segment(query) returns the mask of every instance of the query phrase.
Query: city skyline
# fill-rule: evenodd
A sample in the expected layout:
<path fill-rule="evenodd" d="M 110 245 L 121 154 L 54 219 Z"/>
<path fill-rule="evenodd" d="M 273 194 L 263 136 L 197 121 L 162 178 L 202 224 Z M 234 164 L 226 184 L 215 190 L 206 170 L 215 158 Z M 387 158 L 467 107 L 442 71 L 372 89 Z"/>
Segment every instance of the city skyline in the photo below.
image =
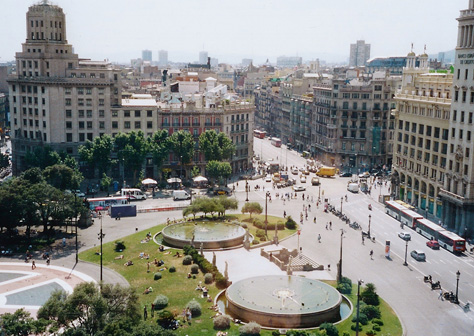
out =
<path fill-rule="evenodd" d="M 252 58 L 257 65 L 269 59 L 274 64 L 278 56 L 301 56 L 304 62 L 318 58 L 330 62 L 348 62 L 350 44 L 363 39 L 371 45 L 371 57 L 405 55 L 414 43 L 415 53 L 422 53 L 425 44 L 429 54 L 455 49 L 459 11 L 468 7 L 468 0 L 419 0 L 414 3 L 408 0 L 392 1 L 380 1 L 362 0 L 357 2 L 341 0 L 324 3 L 299 0 L 290 3 L 280 0 L 265 0 L 257 2 L 243 0 L 238 3 L 214 0 L 197 1 L 185 0 L 174 2 L 143 0 L 134 2 L 132 7 L 126 0 L 108 1 L 94 2 L 90 0 L 80 1 L 59 0 L 51 2 L 64 8 L 68 22 L 68 40 L 80 56 L 96 60 L 107 59 L 113 62 L 127 63 L 134 58 L 140 58 L 142 50 L 148 49 L 153 51 L 153 59 L 158 60 L 158 50 L 168 50 L 170 62 L 193 62 L 198 60 L 200 50 L 208 51 L 209 56 L 227 63 L 240 63 L 243 58 Z M 0 23 L 0 28 L 4 33 L 0 47 L 0 63 L 14 60 L 14 56 L 25 39 L 24 14 L 30 6 L 39 2 L 30 0 L 2 0 L 4 18 Z"/>

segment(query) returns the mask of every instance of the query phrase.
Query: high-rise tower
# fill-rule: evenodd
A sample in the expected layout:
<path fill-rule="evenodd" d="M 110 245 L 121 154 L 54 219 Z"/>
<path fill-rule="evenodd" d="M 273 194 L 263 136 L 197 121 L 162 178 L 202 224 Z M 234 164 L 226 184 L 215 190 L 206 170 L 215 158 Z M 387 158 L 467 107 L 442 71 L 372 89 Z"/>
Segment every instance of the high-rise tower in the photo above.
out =
<path fill-rule="evenodd" d="M 450 119 L 448 158 L 448 164 L 445 183 L 440 195 L 443 202 L 443 223 L 459 234 L 472 237 L 474 233 L 474 143 L 473 139 L 474 125 L 474 0 L 469 0 L 469 8 L 460 12 L 457 44 L 454 69 L 453 90 Z"/>
<path fill-rule="evenodd" d="M 364 40 L 358 40 L 355 44 L 351 44 L 350 47 L 350 55 L 349 66 L 365 66 L 367 61 L 370 57 L 370 44 L 366 44 Z"/>

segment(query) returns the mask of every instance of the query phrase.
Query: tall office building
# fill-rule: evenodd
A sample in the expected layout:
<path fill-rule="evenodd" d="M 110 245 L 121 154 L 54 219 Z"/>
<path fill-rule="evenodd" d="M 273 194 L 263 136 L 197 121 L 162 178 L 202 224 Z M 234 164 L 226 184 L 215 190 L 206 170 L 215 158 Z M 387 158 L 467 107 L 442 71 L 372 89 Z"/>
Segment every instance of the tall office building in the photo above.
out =
<path fill-rule="evenodd" d="M 159 66 L 160 66 L 164 67 L 168 65 L 168 51 L 165 50 L 161 50 L 157 53 L 159 53 L 159 62 L 158 60 Z"/>
<path fill-rule="evenodd" d="M 145 61 L 151 62 L 152 60 L 152 51 L 150 50 L 143 50 L 142 53 L 142 60 Z"/>
<path fill-rule="evenodd" d="M 26 41 L 22 45 L 22 51 L 16 54 L 16 73 L 8 78 L 11 107 L 11 128 L 13 163 L 13 173 L 16 174 L 24 169 L 24 158 L 27 152 L 39 147 L 47 145 L 58 151 L 63 151 L 72 155 L 77 155 L 78 146 L 104 133 L 110 133 L 110 123 L 105 122 L 111 113 L 111 106 L 120 104 L 121 96 L 121 83 L 118 70 L 114 69 L 110 63 L 103 61 L 96 62 L 85 59 L 79 59 L 78 55 L 73 53 L 72 45 L 68 44 L 66 37 L 66 20 L 62 8 L 45 1 L 29 7 L 26 17 L 27 31 Z"/>
<path fill-rule="evenodd" d="M 448 156 L 448 165 L 444 187 L 440 192 L 440 196 L 443 202 L 443 223 L 459 234 L 471 237 L 474 235 L 474 144 L 473 140 L 474 122 L 474 67 L 474 0 L 469 0 L 469 9 L 461 10 L 458 27 L 458 36 L 454 68 L 453 93 L 451 107 Z"/>
<path fill-rule="evenodd" d="M 367 62 L 370 57 L 370 44 L 366 44 L 364 40 L 358 40 L 355 44 L 351 44 L 350 47 L 350 55 L 349 66 L 355 66 L 353 67 L 361 66 L 365 66 Z"/>
<path fill-rule="evenodd" d="M 199 64 L 207 64 L 208 60 L 208 52 L 206 51 L 201 51 L 199 54 Z"/>

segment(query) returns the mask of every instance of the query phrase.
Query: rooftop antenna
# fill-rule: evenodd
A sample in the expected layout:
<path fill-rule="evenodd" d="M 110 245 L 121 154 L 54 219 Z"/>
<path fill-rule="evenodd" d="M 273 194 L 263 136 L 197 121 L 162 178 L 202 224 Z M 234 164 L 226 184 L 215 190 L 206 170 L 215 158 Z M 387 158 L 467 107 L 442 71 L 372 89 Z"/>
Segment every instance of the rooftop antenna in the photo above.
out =
<path fill-rule="evenodd" d="M 426 54 L 426 43 L 424 46 L 424 54 Z"/>
<path fill-rule="evenodd" d="M 413 52 L 413 41 L 411 44 L 411 52 Z"/>

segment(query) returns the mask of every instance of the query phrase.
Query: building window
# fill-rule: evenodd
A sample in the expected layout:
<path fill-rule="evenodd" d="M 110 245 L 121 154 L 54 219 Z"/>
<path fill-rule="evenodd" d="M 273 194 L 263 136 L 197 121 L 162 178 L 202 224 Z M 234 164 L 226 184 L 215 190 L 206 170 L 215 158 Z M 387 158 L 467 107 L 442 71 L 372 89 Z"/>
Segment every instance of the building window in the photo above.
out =
<path fill-rule="evenodd" d="M 65 101 L 65 105 L 67 106 L 71 106 L 71 99 L 69 98 L 68 97 Z"/>
<path fill-rule="evenodd" d="M 147 117 L 152 117 L 152 112 L 154 111 L 150 110 L 147 110 Z"/>
<path fill-rule="evenodd" d="M 105 104 L 105 100 L 103 99 L 99 99 L 99 106 L 104 106 Z"/>
<path fill-rule="evenodd" d="M 124 129 L 130 129 L 130 121 L 125 121 L 124 124 Z"/>
<path fill-rule="evenodd" d="M 71 142 L 73 141 L 72 138 L 72 133 L 66 133 L 66 140 L 67 142 Z"/>
<path fill-rule="evenodd" d="M 67 121 L 66 124 L 66 129 L 72 129 L 72 122 L 71 121 Z"/>
<path fill-rule="evenodd" d="M 153 122 L 151 121 L 147 121 L 147 128 L 149 129 L 153 128 Z"/>
<path fill-rule="evenodd" d="M 140 117 L 141 113 L 141 111 L 139 110 L 135 110 L 135 117 Z"/>
<path fill-rule="evenodd" d="M 130 111 L 129 110 L 125 110 L 124 113 L 124 117 L 130 117 Z"/>
<path fill-rule="evenodd" d="M 99 129 L 105 129 L 105 122 L 104 121 L 100 121 L 99 124 Z"/>
<path fill-rule="evenodd" d="M 92 88 L 86 88 L 86 93 L 87 95 L 91 95 L 92 93 Z"/>
<path fill-rule="evenodd" d="M 139 121 L 135 121 L 135 129 L 140 129 L 141 127 L 141 122 Z"/>
<path fill-rule="evenodd" d="M 112 121 L 112 127 L 113 129 L 117 129 L 118 127 L 118 121 Z"/>
<path fill-rule="evenodd" d="M 99 110 L 99 117 L 104 117 L 105 115 L 105 111 L 103 110 Z"/>

